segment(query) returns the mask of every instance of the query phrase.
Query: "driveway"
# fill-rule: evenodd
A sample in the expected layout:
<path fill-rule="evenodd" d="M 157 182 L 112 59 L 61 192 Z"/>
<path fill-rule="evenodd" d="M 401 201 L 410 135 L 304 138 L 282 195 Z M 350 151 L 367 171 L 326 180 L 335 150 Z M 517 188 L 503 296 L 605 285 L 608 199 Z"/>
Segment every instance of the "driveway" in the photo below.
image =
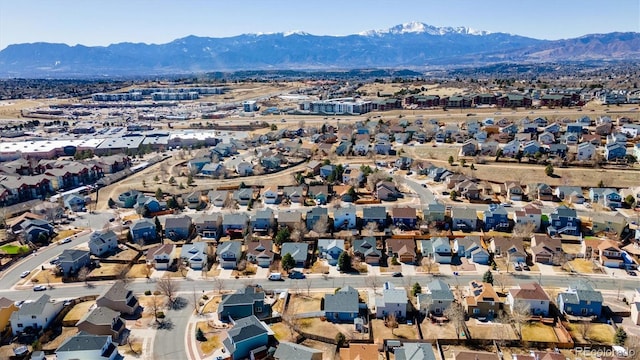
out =
<path fill-rule="evenodd" d="M 224 269 L 220 267 L 220 272 L 218 276 L 218 278 L 225 279 L 231 279 L 233 270 L 231 269 Z"/>
<path fill-rule="evenodd" d="M 268 276 L 270 272 L 270 270 L 271 269 L 258 266 L 257 267 L 256 273 L 254 277 L 256 279 L 266 279 Z"/>
<path fill-rule="evenodd" d="M 401 271 L 404 277 L 405 276 L 412 276 L 416 275 L 416 266 L 411 264 L 407 264 L 401 263 Z"/>
<path fill-rule="evenodd" d="M 374 266 L 367 264 L 367 272 L 368 276 L 380 276 L 380 267 L 378 266 Z"/>

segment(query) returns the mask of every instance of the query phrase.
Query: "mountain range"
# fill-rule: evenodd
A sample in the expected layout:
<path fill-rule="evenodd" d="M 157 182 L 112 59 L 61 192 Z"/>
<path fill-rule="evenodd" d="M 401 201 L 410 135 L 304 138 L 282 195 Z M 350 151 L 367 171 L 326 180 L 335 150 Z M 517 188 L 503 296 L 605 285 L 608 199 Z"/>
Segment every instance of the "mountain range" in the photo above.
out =
<path fill-rule="evenodd" d="M 462 27 L 437 27 L 418 22 L 412 22 L 381 30 L 374 30 L 346 36 L 319 36 L 298 31 L 285 33 L 247 34 L 223 38 L 189 36 L 164 44 L 120 43 L 107 46 L 85 46 L 43 42 L 11 45 L 0 51 L 0 78 L 24 77 L 29 78 L 100 77 L 199 73 L 214 71 L 307 69 L 322 70 L 376 68 L 395 68 L 426 69 L 430 67 L 481 65 L 506 62 L 552 62 L 594 60 L 640 60 L 640 33 L 624 33 L 592 34 L 576 38 L 550 41 L 503 33 L 494 33 Z"/>

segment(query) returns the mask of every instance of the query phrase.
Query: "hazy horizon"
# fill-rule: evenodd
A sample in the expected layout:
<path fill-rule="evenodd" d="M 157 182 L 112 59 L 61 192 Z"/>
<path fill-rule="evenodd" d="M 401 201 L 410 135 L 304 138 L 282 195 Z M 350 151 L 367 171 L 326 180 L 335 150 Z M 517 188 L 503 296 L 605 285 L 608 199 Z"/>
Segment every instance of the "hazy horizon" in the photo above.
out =
<path fill-rule="evenodd" d="M 468 27 L 475 30 L 508 33 L 540 39 L 552 40 L 577 37 L 593 33 L 628 32 L 640 32 L 640 2 L 636 0 L 620 0 L 606 6 L 600 1 L 590 0 L 542 1 L 522 3 L 505 0 L 488 1 L 488 6 L 478 7 L 476 1 L 458 0 L 439 2 L 408 0 L 401 3 L 383 0 L 341 2 L 334 0 L 298 2 L 286 0 L 250 0 L 227 2 L 188 0 L 178 2 L 167 0 L 92 1 L 80 0 L 8 0 L 0 2 L 0 50 L 12 44 L 40 42 L 61 43 L 70 45 L 103 46 L 124 42 L 159 44 L 192 35 L 204 37 L 228 37 L 251 33 L 271 33 L 301 31 L 315 35 L 342 36 L 373 30 L 385 29 L 397 25 L 415 21 L 439 27 Z"/>

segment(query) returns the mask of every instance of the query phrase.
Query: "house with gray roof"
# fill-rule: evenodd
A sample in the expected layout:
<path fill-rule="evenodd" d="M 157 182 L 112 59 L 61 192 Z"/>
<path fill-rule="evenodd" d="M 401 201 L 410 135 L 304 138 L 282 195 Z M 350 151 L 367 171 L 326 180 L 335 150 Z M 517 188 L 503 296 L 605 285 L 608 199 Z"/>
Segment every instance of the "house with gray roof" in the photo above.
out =
<path fill-rule="evenodd" d="M 318 252 L 321 257 L 327 260 L 329 265 L 334 266 L 338 264 L 338 259 L 339 257 L 345 249 L 345 240 L 341 239 L 318 239 L 317 244 Z"/>
<path fill-rule="evenodd" d="M 223 269 L 235 269 L 237 265 L 241 258 L 242 252 L 242 241 L 225 241 L 218 244 L 217 251 L 218 261 Z"/>
<path fill-rule="evenodd" d="M 201 270 L 206 269 L 208 264 L 209 244 L 205 242 L 194 242 L 187 244 L 183 244 L 180 255 L 180 260 L 192 269 L 195 270 Z"/>
<path fill-rule="evenodd" d="M 289 342 L 283 342 L 285 341 L 279 343 L 277 348 L 273 356 L 277 360 L 289 360 L 293 359 L 298 360 L 323 360 L 323 352 L 319 350 L 313 349 L 303 345 Z"/>
<path fill-rule="evenodd" d="M 209 200 L 210 203 L 217 207 L 223 207 L 225 202 L 229 196 L 230 191 L 226 190 L 212 190 L 208 192 L 207 196 Z"/>
<path fill-rule="evenodd" d="M 396 347 L 394 350 L 394 355 L 396 360 L 433 360 L 440 359 L 435 354 L 431 343 L 404 342 L 401 347 Z"/>
<path fill-rule="evenodd" d="M 439 279 L 436 279 L 427 284 L 422 293 L 416 295 L 417 299 L 416 299 L 420 312 L 425 315 L 430 314 L 437 316 L 442 316 L 447 308 L 456 300 L 448 284 Z"/>
<path fill-rule="evenodd" d="M 196 233 L 203 238 L 208 239 L 218 239 L 220 235 L 220 230 L 222 221 L 222 217 L 218 214 L 200 214 L 193 216 L 192 221 L 195 228 Z"/>
<path fill-rule="evenodd" d="M 131 236 L 133 242 L 139 244 L 146 244 L 157 241 L 159 237 L 156 231 L 156 226 L 154 222 L 150 219 L 140 219 L 133 224 L 129 229 Z"/>
<path fill-rule="evenodd" d="M 268 325 L 261 321 L 255 316 L 252 315 L 232 322 L 233 326 L 227 333 L 227 337 L 223 341 L 223 345 L 226 352 L 231 355 L 233 359 L 242 359 L 249 358 L 252 352 L 262 347 L 267 347 L 269 340 L 269 335 L 273 334 Z"/>
<path fill-rule="evenodd" d="M 125 321 L 121 318 L 119 312 L 103 307 L 97 307 L 93 308 L 80 319 L 76 325 L 79 331 L 85 332 L 94 335 L 106 335 L 111 336 L 112 340 L 116 342 L 119 342 L 126 327 Z"/>
<path fill-rule="evenodd" d="M 255 215 L 251 215 L 251 226 L 254 232 L 259 232 L 266 233 L 270 231 L 273 227 L 275 223 L 275 218 L 274 211 L 270 208 L 266 208 L 264 209 L 260 209 L 256 211 Z"/>
<path fill-rule="evenodd" d="M 476 231 L 478 218 L 476 210 L 474 208 L 460 207 L 453 207 L 451 211 L 452 226 L 453 230 Z"/>
<path fill-rule="evenodd" d="M 382 296 L 376 297 L 375 303 L 376 309 L 376 318 L 385 318 L 388 316 L 393 315 L 398 319 L 405 319 L 407 314 L 408 300 L 406 290 L 403 288 L 396 288 L 391 282 L 387 282 L 383 285 Z"/>
<path fill-rule="evenodd" d="M 326 294 L 324 300 L 324 309 L 327 320 L 335 323 L 342 322 L 352 322 L 359 315 L 359 295 L 357 290 L 350 286 L 346 286 L 331 294 Z"/>
<path fill-rule="evenodd" d="M 247 227 L 249 220 L 249 216 L 245 213 L 225 213 L 223 216 L 222 226 L 222 230 L 225 235 L 233 236 L 238 235 L 242 235 Z"/>
<path fill-rule="evenodd" d="M 370 265 L 377 266 L 380 264 L 380 260 L 382 256 L 382 251 L 377 248 L 377 240 L 373 237 L 365 237 L 361 239 L 356 239 L 352 241 L 352 254 L 353 256 Z"/>
<path fill-rule="evenodd" d="M 378 230 L 385 228 L 388 222 L 387 217 L 387 212 L 386 207 L 380 206 L 372 206 L 368 207 L 364 207 L 362 211 L 363 211 L 362 224 L 363 222 L 363 228 L 366 228 L 367 224 L 372 222 L 378 224 Z"/>
<path fill-rule="evenodd" d="M 78 272 L 82 267 L 87 267 L 91 264 L 90 255 L 89 251 L 74 249 L 65 249 L 61 254 L 57 265 L 63 275 L 63 276 L 67 277 Z"/>
<path fill-rule="evenodd" d="M 57 360 L 92 359 L 109 360 L 113 360 L 120 357 L 118 350 L 117 345 L 112 342 L 111 336 L 103 335 L 94 335 L 84 332 L 80 332 L 66 339 L 58 348 L 55 352 Z"/>
<path fill-rule="evenodd" d="M 308 257 L 309 245 L 306 243 L 301 243 L 287 242 L 282 244 L 281 251 L 281 257 L 284 257 L 287 253 L 291 254 L 296 263 L 296 267 L 304 267 L 307 265 Z"/>
<path fill-rule="evenodd" d="M 36 334 L 41 331 L 47 329 L 52 323 L 59 312 L 63 309 L 64 305 L 62 301 L 53 301 L 48 294 L 44 294 L 36 300 L 32 302 L 24 302 L 17 311 L 11 312 L 10 320 L 12 332 L 14 336 L 24 333 L 29 334 Z"/>
<path fill-rule="evenodd" d="M 277 221 L 279 227 L 286 226 L 291 230 L 298 224 L 302 222 L 302 213 L 299 211 L 279 211 Z"/>
<path fill-rule="evenodd" d="M 604 301 L 601 292 L 594 290 L 590 284 L 579 280 L 578 282 L 570 285 L 567 290 L 558 294 L 557 301 L 558 309 L 563 313 L 568 315 L 584 317 L 589 317 L 593 316 L 598 317 L 601 315 L 603 302 Z"/>
<path fill-rule="evenodd" d="M 265 294 L 262 289 L 255 286 L 248 286 L 243 289 L 239 289 L 235 293 L 224 295 L 218 307 L 217 313 L 220 320 L 232 319 L 236 320 L 253 315 L 260 318 L 271 316 L 271 307 L 267 304 L 265 304 Z"/>
<path fill-rule="evenodd" d="M 433 202 L 428 204 L 423 211 L 425 221 L 430 221 L 441 222 L 445 220 L 445 212 L 446 208 L 445 205 L 437 202 Z"/>
<path fill-rule="evenodd" d="M 118 240 L 117 236 L 113 230 L 106 231 L 96 231 L 90 235 L 90 239 L 88 243 L 90 254 L 99 257 L 101 257 L 107 254 L 115 252 L 118 247 Z"/>
<path fill-rule="evenodd" d="M 233 199 L 235 199 L 239 205 L 246 206 L 253 198 L 253 189 L 249 188 L 241 188 L 232 193 Z"/>
<path fill-rule="evenodd" d="M 327 208 L 315 207 L 307 212 L 306 221 L 306 225 L 308 230 L 312 230 L 317 222 L 322 218 L 328 225 L 329 223 L 328 211 Z"/>
<path fill-rule="evenodd" d="M 110 287 L 105 288 L 105 289 L 96 300 L 96 305 L 102 307 L 106 307 L 119 312 L 122 313 L 131 315 L 137 312 L 140 308 L 138 300 L 131 290 L 128 289 L 123 281 L 119 280 L 113 283 Z"/>
<path fill-rule="evenodd" d="M 452 260 L 452 255 L 450 242 L 448 237 L 438 237 L 433 239 L 431 243 L 433 248 L 432 253 L 434 257 L 434 260 L 440 264 L 450 264 Z"/>

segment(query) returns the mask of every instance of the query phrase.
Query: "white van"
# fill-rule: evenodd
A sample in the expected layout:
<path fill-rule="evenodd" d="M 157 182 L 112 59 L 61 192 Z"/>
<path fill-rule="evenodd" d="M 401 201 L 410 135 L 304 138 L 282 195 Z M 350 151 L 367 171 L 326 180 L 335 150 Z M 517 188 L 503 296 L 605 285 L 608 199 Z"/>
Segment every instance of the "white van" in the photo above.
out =
<path fill-rule="evenodd" d="M 273 281 L 281 281 L 282 279 L 281 273 L 270 273 L 268 277 L 268 280 Z"/>

